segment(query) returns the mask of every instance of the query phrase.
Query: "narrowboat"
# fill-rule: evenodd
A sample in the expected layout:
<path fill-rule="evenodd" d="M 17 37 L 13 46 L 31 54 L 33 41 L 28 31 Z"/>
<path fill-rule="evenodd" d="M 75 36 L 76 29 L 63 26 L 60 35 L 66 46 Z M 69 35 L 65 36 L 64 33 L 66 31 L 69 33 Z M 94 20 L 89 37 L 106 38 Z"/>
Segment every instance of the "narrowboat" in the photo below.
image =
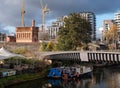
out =
<path fill-rule="evenodd" d="M 79 67 L 63 67 L 51 68 L 48 75 L 49 78 L 60 78 L 64 79 L 75 78 L 90 77 L 92 77 L 92 68 L 91 67 L 81 66 Z"/>
<path fill-rule="evenodd" d="M 61 78 L 62 76 L 62 74 L 59 68 L 51 68 L 49 73 L 48 76 L 50 78 Z"/>
<path fill-rule="evenodd" d="M 0 69 L 0 77 L 3 78 L 4 77 L 16 75 L 16 70 L 10 69 Z"/>

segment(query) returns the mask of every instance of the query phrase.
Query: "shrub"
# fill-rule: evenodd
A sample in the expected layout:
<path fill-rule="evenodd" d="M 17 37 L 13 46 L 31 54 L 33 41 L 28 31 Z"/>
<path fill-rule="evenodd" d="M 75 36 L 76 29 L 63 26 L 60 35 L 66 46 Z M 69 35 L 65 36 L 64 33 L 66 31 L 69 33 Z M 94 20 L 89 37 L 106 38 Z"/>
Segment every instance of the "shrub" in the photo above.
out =
<path fill-rule="evenodd" d="M 13 52 L 17 54 L 25 54 L 28 50 L 25 48 L 18 48 L 13 51 Z"/>

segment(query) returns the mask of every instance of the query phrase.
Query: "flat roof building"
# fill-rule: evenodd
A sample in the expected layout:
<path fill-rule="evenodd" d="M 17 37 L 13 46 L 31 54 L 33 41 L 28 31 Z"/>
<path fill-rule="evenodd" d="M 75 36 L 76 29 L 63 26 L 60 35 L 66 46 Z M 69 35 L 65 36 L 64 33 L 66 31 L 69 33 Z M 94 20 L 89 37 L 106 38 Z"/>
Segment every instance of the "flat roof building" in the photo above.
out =
<path fill-rule="evenodd" d="M 91 37 L 92 41 L 95 41 L 96 39 L 96 17 L 94 13 L 92 12 L 80 12 L 81 17 L 84 18 L 89 22 L 90 22 L 92 31 Z"/>
<path fill-rule="evenodd" d="M 85 19 L 90 23 L 92 31 L 91 36 L 91 41 L 96 41 L 96 17 L 94 13 L 92 12 L 81 12 L 79 13 L 81 17 Z M 64 16 L 62 17 L 57 19 L 57 21 L 53 22 L 51 26 L 48 27 L 48 31 L 50 39 L 56 39 L 58 34 L 57 34 L 59 31 L 61 26 L 64 26 L 64 18 L 68 16 Z"/>
<path fill-rule="evenodd" d="M 30 27 L 16 27 L 16 42 L 19 43 L 27 43 L 38 42 L 38 35 L 39 27 L 35 27 L 35 22 L 36 21 L 32 20 L 32 26 Z"/>
<path fill-rule="evenodd" d="M 105 43 L 107 43 L 107 38 L 106 37 L 108 34 L 110 30 L 114 30 L 118 27 L 115 26 L 117 26 L 114 20 L 104 20 L 103 26 L 102 37 L 102 41 Z"/>

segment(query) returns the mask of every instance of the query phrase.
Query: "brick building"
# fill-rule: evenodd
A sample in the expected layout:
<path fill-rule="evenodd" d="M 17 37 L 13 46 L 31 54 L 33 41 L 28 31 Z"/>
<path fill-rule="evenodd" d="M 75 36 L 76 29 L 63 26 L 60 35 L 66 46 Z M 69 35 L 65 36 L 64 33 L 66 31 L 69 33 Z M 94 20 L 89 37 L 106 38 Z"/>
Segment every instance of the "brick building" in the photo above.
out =
<path fill-rule="evenodd" d="M 7 36 L 6 37 L 6 42 L 16 42 L 16 37 L 14 36 L 9 35 Z"/>
<path fill-rule="evenodd" d="M 16 27 L 16 42 L 19 43 L 27 43 L 38 42 L 38 35 L 39 27 L 35 27 L 35 22 L 36 21 L 32 20 L 32 26 L 30 27 Z"/>

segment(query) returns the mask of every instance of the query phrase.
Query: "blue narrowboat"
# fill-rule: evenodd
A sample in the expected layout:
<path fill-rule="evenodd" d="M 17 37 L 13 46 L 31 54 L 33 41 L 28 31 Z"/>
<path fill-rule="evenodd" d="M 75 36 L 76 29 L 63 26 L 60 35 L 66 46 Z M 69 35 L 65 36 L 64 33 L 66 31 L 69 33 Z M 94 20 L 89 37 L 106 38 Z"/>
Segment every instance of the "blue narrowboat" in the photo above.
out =
<path fill-rule="evenodd" d="M 51 68 L 49 73 L 48 76 L 50 78 L 58 78 L 62 77 L 62 73 L 61 73 L 60 69 L 56 68 Z"/>
<path fill-rule="evenodd" d="M 61 67 L 57 68 L 59 67 L 55 68 L 51 68 L 50 71 L 48 75 L 49 78 L 60 78 L 64 79 L 75 78 L 73 77 L 77 78 L 86 77 L 90 77 L 91 79 L 92 75 L 92 68 L 90 67 L 81 66 L 79 67 Z"/>

